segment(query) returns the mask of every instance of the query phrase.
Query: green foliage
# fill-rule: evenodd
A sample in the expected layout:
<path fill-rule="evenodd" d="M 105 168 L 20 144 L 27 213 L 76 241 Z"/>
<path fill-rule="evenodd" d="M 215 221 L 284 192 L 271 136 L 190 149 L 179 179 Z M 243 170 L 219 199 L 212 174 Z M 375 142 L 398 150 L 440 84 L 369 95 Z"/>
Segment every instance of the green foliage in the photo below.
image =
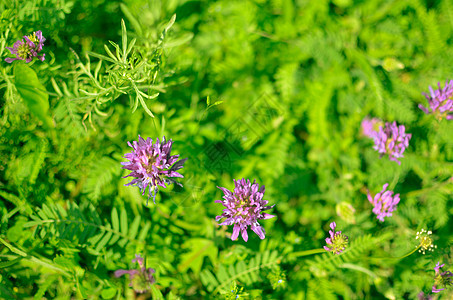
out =
<path fill-rule="evenodd" d="M 38 78 L 35 72 L 31 68 L 24 64 L 16 64 L 14 70 L 15 87 L 22 98 L 32 113 L 42 121 L 47 128 L 52 127 L 52 121 L 48 114 L 49 107 L 48 100 L 48 95 L 46 90 L 44 86 L 40 83 Z"/>
<path fill-rule="evenodd" d="M 453 121 L 439 120 L 420 111 L 418 104 L 428 104 L 422 93 L 450 78 L 453 65 L 453 1 L 374 1 L 333 1 L 249 0 L 189 1 L 184 0 L 64 1 L 51 0 L 0 1 L 0 291 L 0 299 L 261 299 L 415 299 L 420 292 L 431 293 L 435 266 L 438 261 L 452 271 Z M 134 186 L 125 186 L 130 180 L 121 163 L 138 135 L 155 139 L 163 136 L 174 141 L 172 153 L 188 159 L 182 171 L 181 184 L 160 188 L 155 205 Z M 275 218 L 259 221 L 267 232 L 264 241 L 249 229 L 249 242 L 230 239 L 233 226 L 218 226 L 215 219 L 225 207 L 215 202 L 223 196 L 217 185 L 232 190 L 233 180 L 245 177 L 265 186 L 265 194 Z M 361 135 L 361 121 L 367 116 L 404 124 L 412 137 L 400 165 L 379 155 L 373 148 L 373 141 Z M 5 58 L 13 56 L 8 49 L 21 37 L 39 29 L 44 33 L 46 61 L 5 63 Z M 135 254 L 143 255 L 147 267 L 155 269 L 153 288 L 142 296 L 135 293 L 129 285 L 129 275 L 114 277 L 114 271 L 136 269 Z M 385 183 L 402 198 L 392 216 L 379 223 L 366 196 L 380 191 Z M 322 250 L 332 221 L 349 239 L 349 247 L 339 256 Z M 437 251 L 423 255 L 417 252 L 405 257 L 418 245 L 414 235 L 422 229 L 431 230 Z M 451 299 L 451 289 L 440 292 L 438 299 Z"/>
<path fill-rule="evenodd" d="M 233 282 L 239 281 L 246 285 L 250 285 L 262 281 L 264 276 L 261 276 L 261 272 L 265 269 L 271 268 L 279 264 L 280 260 L 277 251 L 270 251 L 268 250 L 262 253 L 258 253 L 247 262 L 240 260 L 236 264 L 232 264 L 227 268 L 220 264 L 215 275 L 210 271 L 205 268 L 200 275 L 201 281 L 207 288 L 211 295 L 215 295 L 221 291 L 225 291 L 230 285 Z"/>

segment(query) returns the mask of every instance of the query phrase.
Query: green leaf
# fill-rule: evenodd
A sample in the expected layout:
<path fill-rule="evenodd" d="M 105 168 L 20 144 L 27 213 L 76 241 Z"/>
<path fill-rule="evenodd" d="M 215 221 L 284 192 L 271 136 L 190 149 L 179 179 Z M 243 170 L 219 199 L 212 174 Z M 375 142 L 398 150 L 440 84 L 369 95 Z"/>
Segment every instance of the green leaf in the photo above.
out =
<path fill-rule="evenodd" d="M 121 9 L 127 19 L 128 19 L 132 26 L 135 30 L 138 36 L 141 36 L 142 34 L 142 30 L 140 25 L 138 21 L 132 14 L 127 7 L 127 6 L 122 3 L 121 2 L 120 7 Z"/>
<path fill-rule="evenodd" d="M 33 114 L 44 123 L 44 127 L 49 128 L 53 127 L 53 123 L 51 118 L 48 113 L 49 107 L 48 98 L 48 94 L 44 86 L 40 82 L 37 75 L 33 69 L 24 64 L 15 64 L 14 71 L 15 85 L 17 90 L 24 101 L 28 107 L 31 113 Z"/>
<path fill-rule="evenodd" d="M 109 299 L 113 298 L 116 294 L 117 293 L 117 289 L 116 289 L 112 287 L 109 288 L 105 289 L 104 289 L 101 294 L 101 297 L 104 299 Z"/>
<path fill-rule="evenodd" d="M 205 239 L 199 238 L 195 238 L 189 240 L 183 244 L 183 248 L 190 249 L 189 252 L 181 255 L 181 262 L 177 269 L 184 274 L 190 267 L 196 274 L 199 274 L 202 266 L 203 260 L 206 256 L 210 258 L 212 262 L 216 262 L 218 249 L 214 244 L 212 240 Z"/>
<path fill-rule="evenodd" d="M 122 43 L 123 57 L 123 62 L 126 63 L 127 41 L 127 32 L 125 23 L 123 19 L 121 20 L 122 34 Z"/>

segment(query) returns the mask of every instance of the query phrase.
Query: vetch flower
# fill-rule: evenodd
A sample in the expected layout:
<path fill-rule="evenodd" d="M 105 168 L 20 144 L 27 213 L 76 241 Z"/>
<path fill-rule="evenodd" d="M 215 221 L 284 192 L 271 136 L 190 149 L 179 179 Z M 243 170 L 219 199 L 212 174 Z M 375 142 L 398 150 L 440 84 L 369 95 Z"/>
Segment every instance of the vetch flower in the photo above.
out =
<path fill-rule="evenodd" d="M 136 257 L 132 261 L 133 263 L 136 262 L 138 263 L 140 268 L 139 270 L 135 269 L 127 270 L 120 269 L 114 272 L 114 274 L 117 278 L 128 273 L 130 277 L 130 286 L 138 293 L 143 293 L 150 289 L 152 284 L 156 281 L 152 274 L 154 274 L 155 270 L 151 268 L 146 268 L 144 261 L 144 258 L 141 257 L 140 254 L 136 254 Z"/>
<path fill-rule="evenodd" d="M 123 168 L 133 172 L 122 178 L 131 177 L 136 177 L 126 185 L 137 185 L 144 196 L 146 190 L 149 186 L 149 193 L 148 200 L 152 195 L 155 204 L 155 197 L 158 191 L 159 186 L 166 188 L 168 184 L 175 183 L 181 186 L 181 184 L 175 181 L 172 177 L 177 177 L 181 178 L 184 176 L 176 171 L 182 168 L 187 158 L 178 161 L 179 155 L 171 155 L 172 140 L 166 141 L 165 136 L 160 142 L 158 138 L 155 144 L 149 137 L 146 141 L 139 135 L 139 140 L 132 143 L 128 142 L 128 145 L 134 150 L 124 156 L 129 162 L 122 162 Z"/>
<path fill-rule="evenodd" d="M 362 134 L 368 137 L 373 139 L 377 136 L 379 129 L 379 127 L 383 125 L 383 123 L 380 119 L 376 118 L 371 119 L 367 117 L 362 121 L 361 125 L 362 129 Z"/>
<path fill-rule="evenodd" d="M 432 235 L 432 231 L 427 231 L 424 229 L 420 230 L 422 231 L 416 233 L 416 239 L 420 241 L 420 245 L 415 247 L 420 247 L 419 252 L 423 254 L 425 254 L 427 250 L 428 251 L 434 251 L 437 247 L 438 246 L 433 244 L 433 239 L 429 236 Z"/>
<path fill-rule="evenodd" d="M 384 155 L 388 155 L 390 160 L 395 161 L 399 164 L 402 163 L 397 159 L 403 157 L 403 153 L 408 146 L 412 134 L 405 133 L 405 125 L 399 125 L 398 127 L 396 122 L 390 123 L 386 122 L 384 128 L 379 126 L 379 131 L 374 138 L 374 142 L 375 144 L 374 149 L 378 151 L 381 155 L 381 157 Z"/>
<path fill-rule="evenodd" d="M 33 59 L 35 57 L 43 61 L 45 60 L 45 54 L 39 55 L 43 47 L 45 39 L 42 35 L 42 32 L 39 30 L 28 36 L 24 36 L 25 42 L 22 39 L 15 42 L 13 47 L 5 47 L 12 52 L 10 53 L 17 56 L 14 58 L 6 58 L 5 61 L 11 63 L 15 60 L 23 60 L 27 63 L 31 62 Z"/>
<path fill-rule="evenodd" d="M 329 234 L 330 236 L 325 239 L 327 246 L 323 246 L 323 248 L 327 251 L 331 251 L 335 254 L 340 254 L 347 247 L 348 243 L 348 236 L 344 235 L 341 231 L 335 232 L 336 224 L 335 222 L 331 222 L 330 225 L 331 230 L 329 230 Z"/>
<path fill-rule="evenodd" d="M 249 180 L 242 179 L 240 180 L 234 180 L 235 186 L 233 193 L 224 187 L 217 187 L 224 192 L 223 200 L 216 200 L 215 203 L 221 203 L 226 207 L 223 211 L 222 215 L 216 217 L 216 222 L 223 218 L 227 219 L 218 225 L 230 225 L 234 224 L 231 240 L 236 240 L 238 237 L 240 231 L 243 239 L 247 242 L 248 238 L 247 230 L 248 226 L 259 236 L 260 240 L 265 238 L 265 230 L 258 222 L 258 220 L 272 218 L 276 216 L 262 212 L 272 208 L 276 205 L 268 206 L 267 207 L 268 201 L 263 199 L 265 188 L 264 184 L 260 189 L 255 180 L 252 184 Z"/>
<path fill-rule="evenodd" d="M 433 299 L 431 295 L 425 295 L 423 291 L 421 291 L 417 296 L 418 300 L 431 300 Z"/>
<path fill-rule="evenodd" d="M 453 272 L 447 271 L 442 272 L 441 268 L 444 267 L 445 264 L 440 265 L 439 261 L 434 269 L 435 271 L 435 275 L 434 284 L 432 288 L 432 292 L 434 293 L 438 293 L 443 290 L 447 287 L 453 285 L 451 277 L 453 276 Z"/>
<path fill-rule="evenodd" d="M 400 200 L 399 194 L 392 195 L 395 193 L 392 191 L 386 191 L 389 184 L 387 182 L 383 187 L 382 191 L 376 194 L 373 198 L 369 192 L 369 190 L 367 196 L 369 201 L 374 207 L 372 211 L 376 214 L 378 219 L 382 222 L 384 221 L 384 217 L 388 217 L 392 216 L 392 212 L 396 210 L 396 207 Z"/>
<path fill-rule="evenodd" d="M 427 99 L 429 107 L 427 108 L 420 103 L 418 107 L 427 114 L 432 114 L 439 120 L 445 118 L 448 120 L 453 120 L 453 115 L 448 114 L 453 112 L 453 79 L 449 83 L 447 79 L 445 85 L 443 89 L 440 82 L 438 82 L 438 89 L 434 90 L 429 86 L 430 94 L 422 93 Z"/>

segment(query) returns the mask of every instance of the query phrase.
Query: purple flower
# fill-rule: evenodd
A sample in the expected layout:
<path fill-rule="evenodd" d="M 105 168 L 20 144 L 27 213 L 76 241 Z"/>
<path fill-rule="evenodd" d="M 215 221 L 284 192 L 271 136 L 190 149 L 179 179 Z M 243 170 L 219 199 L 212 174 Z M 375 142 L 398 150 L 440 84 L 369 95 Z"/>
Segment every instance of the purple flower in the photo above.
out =
<path fill-rule="evenodd" d="M 404 125 L 397 126 L 396 122 L 391 123 L 385 122 L 385 128 L 379 127 L 379 132 L 374 136 L 374 140 L 375 144 L 374 149 L 381 153 L 381 157 L 386 154 L 388 155 L 390 160 L 395 161 L 399 164 L 402 163 L 397 159 L 403 157 L 403 153 L 408 146 L 412 134 L 406 134 Z"/>
<path fill-rule="evenodd" d="M 24 36 L 25 43 L 24 40 L 19 40 L 14 43 L 13 47 L 5 47 L 12 52 L 10 53 L 17 56 L 14 58 L 6 58 L 5 61 L 11 63 L 16 60 L 25 60 L 26 64 L 32 61 L 35 56 L 42 61 L 46 60 L 45 59 L 45 54 L 38 55 L 41 51 L 43 47 L 45 39 L 42 35 L 42 31 L 38 31 L 28 36 Z"/>
<path fill-rule="evenodd" d="M 128 141 L 128 145 L 133 148 L 132 152 L 128 153 L 124 156 L 129 162 L 122 162 L 123 168 L 133 172 L 122 178 L 131 177 L 136 177 L 125 186 L 134 185 L 139 187 L 144 196 L 147 187 L 149 187 L 149 195 L 148 200 L 152 195 L 155 204 L 155 197 L 158 191 L 158 186 L 165 188 L 167 184 L 175 183 L 181 186 L 183 186 L 170 177 L 178 177 L 182 178 L 184 176 L 176 171 L 182 168 L 187 158 L 178 161 L 179 155 L 171 155 L 171 149 L 173 141 L 171 139 L 167 142 L 164 136 L 160 143 L 159 139 L 154 143 L 149 137 L 146 141 L 139 135 L 139 141 L 133 141 L 133 145 Z"/>
<path fill-rule="evenodd" d="M 329 234 L 330 236 L 325 239 L 327 246 L 323 246 L 323 248 L 327 251 L 331 251 L 335 254 L 340 254 L 347 247 L 348 243 L 348 236 L 344 235 L 341 231 L 335 232 L 336 224 L 335 222 L 331 222 L 330 225 L 331 230 L 329 230 Z"/>
<path fill-rule="evenodd" d="M 380 125 L 381 127 L 383 123 L 379 118 L 375 118 L 369 119 L 371 118 L 365 117 L 361 124 L 362 130 L 362 134 L 368 137 L 373 139 L 377 136 L 379 129 Z"/>
<path fill-rule="evenodd" d="M 431 300 L 433 299 L 431 295 L 425 295 L 423 291 L 421 291 L 417 296 L 418 300 Z"/>
<path fill-rule="evenodd" d="M 439 120 L 445 117 L 448 121 L 453 119 L 453 115 L 449 115 L 449 113 L 453 112 L 453 80 L 450 80 L 450 82 L 447 80 L 443 89 L 442 90 L 440 82 L 438 82 L 438 89 L 434 90 L 429 86 L 430 94 L 422 93 L 427 99 L 429 105 L 428 109 L 421 104 L 420 103 L 418 107 L 427 114 L 433 114 Z"/>
<path fill-rule="evenodd" d="M 139 264 L 140 268 L 139 270 L 135 269 L 128 270 L 120 269 L 114 272 L 114 274 L 117 278 L 128 273 L 130 277 L 130 286 L 138 293 L 143 293 L 150 289 L 152 284 L 156 281 L 152 274 L 154 274 L 155 270 L 151 268 L 147 269 L 144 263 L 144 258 L 141 257 L 140 254 L 136 254 L 136 258 L 132 260 L 133 263 L 136 262 Z"/>
<path fill-rule="evenodd" d="M 367 196 L 369 201 L 374 207 L 372 211 L 376 214 L 378 219 L 382 222 L 384 221 L 384 217 L 392 216 L 392 212 L 396 210 L 396 207 L 400 200 L 399 194 L 393 195 L 394 191 L 386 191 L 389 184 L 387 183 L 383 185 L 383 190 L 375 195 L 373 199 L 369 191 Z"/>
<path fill-rule="evenodd" d="M 439 261 L 434 269 L 435 271 L 435 278 L 434 280 L 435 282 L 432 288 L 432 292 L 434 293 L 438 293 L 443 290 L 447 287 L 453 285 L 451 277 L 453 276 L 452 272 L 448 271 L 441 272 L 443 271 L 441 269 L 445 264 L 440 265 Z M 436 287 L 444 287 L 440 289 Z"/>
<path fill-rule="evenodd" d="M 265 230 L 258 222 L 258 220 L 272 218 L 276 216 L 262 212 L 272 208 L 276 205 L 266 206 L 269 202 L 263 199 L 265 188 L 264 184 L 261 189 L 254 179 L 253 185 L 249 180 L 242 179 L 240 180 L 234 180 L 235 186 L 233 193 L 222 187 L 217 187 L 224 192 L 223 200 L 216 200 L 215 203 L 221 203 L 226 207 L 223 211 L 222 215 L 216 217 L 216 222 L 223 218 L 227 219 L 218 225 L 230 225 L 234 224 L 233 232 L 231 238 L 232 240 L 236 240 L 240 231 L 243 239 L 247 242 L 248 238 L 247 229 L 249 225 L 253 231 L 258 235 L 260 239 L 265 239 Z"/>

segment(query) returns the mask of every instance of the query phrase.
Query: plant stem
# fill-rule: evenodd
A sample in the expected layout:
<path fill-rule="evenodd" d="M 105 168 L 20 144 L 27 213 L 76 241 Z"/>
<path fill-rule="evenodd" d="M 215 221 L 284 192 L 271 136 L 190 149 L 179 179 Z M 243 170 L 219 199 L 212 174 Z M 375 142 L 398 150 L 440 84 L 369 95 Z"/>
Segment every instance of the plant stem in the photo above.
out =
<path fill-rule="evenodd" d="M 326 252 L 326 250 L 322 248 L 317 249 L 308 250 L 304 251 L 294 252 L 288 255 L 293 258 L 294 257 L 301 257 L 311 255 L 313 254 L 317 254 L 321 253 Z"/>
<path fill-rule="evenodd" d="M 419 246 L 418 246 L 413 250 L 405 255 L 398 257 L 385 257 L 375 258 L 371 258 L 369 259 L 376 260 L 385 260 L 394 259 L 399 260 L 409 256 L 417 251 L 421 246 L 420 244 Z"/>

